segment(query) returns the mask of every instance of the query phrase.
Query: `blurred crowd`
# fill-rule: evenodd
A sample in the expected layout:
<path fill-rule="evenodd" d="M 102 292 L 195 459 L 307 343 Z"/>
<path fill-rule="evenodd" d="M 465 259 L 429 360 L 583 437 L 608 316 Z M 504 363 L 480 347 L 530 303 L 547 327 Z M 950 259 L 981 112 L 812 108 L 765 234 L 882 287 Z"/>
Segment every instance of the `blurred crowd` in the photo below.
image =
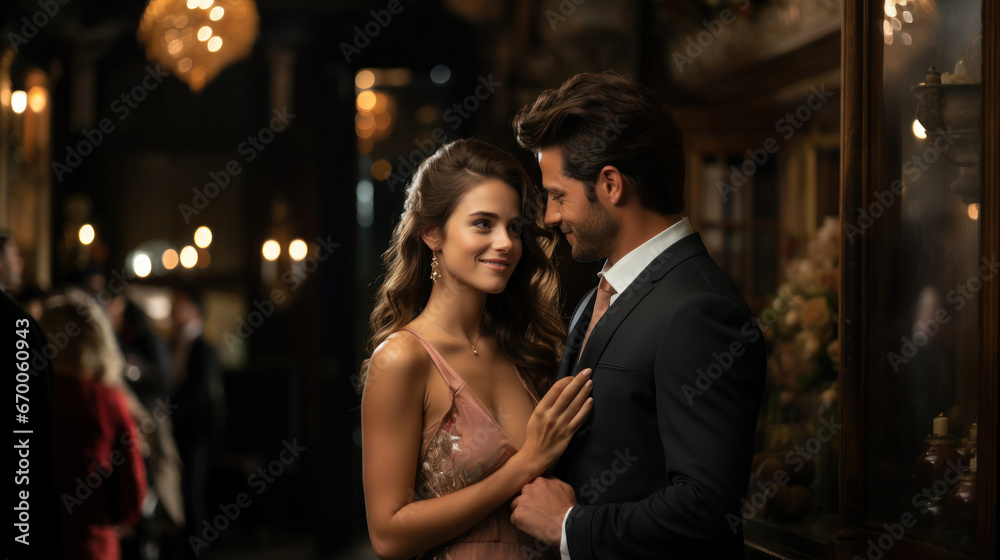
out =
<path fill-rule="evenodd" d="M 217 424 L 221 382 L 218 354 L 203 336 L 204 306 L 200 292 L 192 288 L 172 290 L 169 325 L 156 328 L 144 310 L 128 297 L 125 286 L 111 282 L 99 268 L 88 270 L 48 291 L 22 283 L 23 261 L 15 238 L 0 230 L 0 289 L 36 321 L 31 331 L 44 334 L 46 346 L 44 365 L 51 371 L 53 484 L 57 496 L 62 550 L 68 559 L 171 559 L 195 557 L 188 537 L 199 534 L 206 517 L 205 497 L 212 449 L 220 430 Z"/>

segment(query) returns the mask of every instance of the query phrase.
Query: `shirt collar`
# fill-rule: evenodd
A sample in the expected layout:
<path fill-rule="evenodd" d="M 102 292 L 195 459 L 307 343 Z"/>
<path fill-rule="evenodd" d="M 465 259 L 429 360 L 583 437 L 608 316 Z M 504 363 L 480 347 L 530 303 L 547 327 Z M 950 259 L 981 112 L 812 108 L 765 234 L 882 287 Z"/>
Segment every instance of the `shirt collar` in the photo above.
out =
<path fill-rule="evenodd" d="M 616 295 L 626 289 L 652 261 L 670 246 L 693 232 L 688 218 L 684 217 L 679 221 L 645 242 L 628 253 L 612 266 L 609 266 L 607 260 L 598 276 L 605 279 L 615 291 Z"/>

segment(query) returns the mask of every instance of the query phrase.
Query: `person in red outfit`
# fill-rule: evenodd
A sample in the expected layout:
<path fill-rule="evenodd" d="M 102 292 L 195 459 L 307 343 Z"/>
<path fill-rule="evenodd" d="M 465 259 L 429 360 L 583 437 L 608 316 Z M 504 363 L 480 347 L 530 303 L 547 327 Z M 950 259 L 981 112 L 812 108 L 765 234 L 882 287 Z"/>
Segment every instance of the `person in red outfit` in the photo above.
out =
<path fill-rule="evenodd" d="M 126 402 L 122 372 L 124 361 L 118 349 L 110 322 L 100 307 L 90 297 L 64 299 L 44 313 L 41 324 L 49 339 L 53 373 L 54 477 L 61 504 L 62 543 L 68 559 L 121 559 L 119 537 L 120 528 L 138 522 L 147 487 L 138 430 Z"/>

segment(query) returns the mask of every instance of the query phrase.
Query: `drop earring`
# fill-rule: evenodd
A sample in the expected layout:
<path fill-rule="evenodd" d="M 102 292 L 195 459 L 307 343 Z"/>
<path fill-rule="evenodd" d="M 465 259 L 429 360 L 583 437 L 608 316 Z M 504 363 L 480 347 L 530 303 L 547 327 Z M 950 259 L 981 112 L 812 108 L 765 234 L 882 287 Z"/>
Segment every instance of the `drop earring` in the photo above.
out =
<path fill-rule="evenodd" d="M 431 273 L 430 278 L 434 284 L 437 284 L 441 276 L 439 269 L 439 264 L 436 255 L 432 254 L 431 267 Z"/>

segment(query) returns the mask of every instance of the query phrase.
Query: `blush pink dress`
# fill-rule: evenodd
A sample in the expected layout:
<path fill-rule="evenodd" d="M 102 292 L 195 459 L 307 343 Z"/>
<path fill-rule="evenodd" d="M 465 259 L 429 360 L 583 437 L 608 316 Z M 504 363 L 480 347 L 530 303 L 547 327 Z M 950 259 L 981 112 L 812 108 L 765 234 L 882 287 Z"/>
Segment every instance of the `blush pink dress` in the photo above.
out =
<path fill-rule="evenodd" d="M 403 329 L 416 337 L 432 359 L 452 394 L 452 405 L 440 420 L 426 427 L 423 432 L 416 477 L 415 500 L 428 499 L 445 495 L 480 481 L 502 465 L 517 451 L 497 421 L 482 402 L 432 345 L 411 329 Z M 551 558 L 548 546 L 536 542 L 532 537 L 516 529 L 510 521 L 511 510 L 509 500 L 461 536 L 417 556 L 421 560 L 521 560 L 527 558 Z M 518 371 L 518 377 L 534 403 L 538 403 L 538 395 Z"/>

